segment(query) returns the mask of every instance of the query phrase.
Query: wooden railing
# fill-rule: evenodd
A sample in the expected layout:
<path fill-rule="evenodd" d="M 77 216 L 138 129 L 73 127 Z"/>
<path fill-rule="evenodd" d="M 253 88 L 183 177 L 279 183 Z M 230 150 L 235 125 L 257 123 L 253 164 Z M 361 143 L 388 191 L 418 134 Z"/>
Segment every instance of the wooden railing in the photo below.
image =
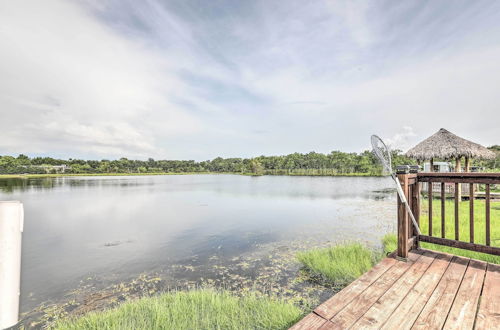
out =
<path fill-rule="evenodd" d="M 399 257 L 407 258 L 408 251 L 419 246 L 419 242 L 426 242 L 496 255 L 500 255 L 500 247 L 491 246 L 491 185 L 500 184 L 500 173 L 417 173 L 413 174 L 398 174 L 398 177 L 415 218 L 421 229 L 420 222 L 422 218 L 421 213 L 427 212 L 427 232 L 423 232 L 419 236 L 413 225 L 404 206 L 398 196 L 398 248 L 397 253 Z M 475 215 L 477 211 L 475 207 L 476 196 L 478 192 L 477 185 L 484 185 L 484 192 L 485 206 L 483 211 L 485 216 L 484 226 L 485 231 L 484 244 L 478 244 L 475 231 Z M 468 185 L 467 194 L 469 201 L 468 224 L 469 230 L 468 241 L 463 240 L 460 236 L 460 217 L 465 215 L 460 214 L 461 189 L 464 184 Z M 454 200 L 454 222 L 446 222 L 446 198 L 451 196 Z M 434 222 L 434 216 L 433 203 L 440 203 L 440 233 L 433 232 Z M 446 237 L 447 225 L 454 225 L 454 238 Z M 423 195 L 427 194 L 427 209 L 421 210 Z M 436 193 L 436 183 L 441 186 L 440 192 Z M 448 189 L 450 183 L 454 185 L 454 189 Z M 499 226 L 500 222 L 493 225 Z"/>

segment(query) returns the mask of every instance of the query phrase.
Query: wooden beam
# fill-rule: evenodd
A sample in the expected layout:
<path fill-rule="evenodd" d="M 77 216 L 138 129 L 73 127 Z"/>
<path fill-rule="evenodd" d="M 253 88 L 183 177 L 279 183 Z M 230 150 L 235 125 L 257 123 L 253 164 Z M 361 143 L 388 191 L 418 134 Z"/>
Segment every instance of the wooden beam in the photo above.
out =
<path fill-rule="evenodd" d="M 453 177 L 474 178 L 489 178 L 493 179 L 496 178 L 500 178 L 500 173 L 498 172 L 490 172 L 486 173 L 482 172 L 468 172 L 470 173 L 462 172 L 458 173 L 454 172 L 436 172 L 432 173 L 428 172 L 418 172 L 420 173 L 412 174 L 417 176 L 420 181 L 422 178 L 433 177 L 448 177 L 455 178 Z"/>
<path fill-rule="evenodd" d="M 426 242 L 441 245 L 464 249 L 479 252 L 495 255 L 500 255 L 500 247 L 495 247 L 466 242 L 453 240 L 449 239 L 436 237 L 432 237 L 425 235 L 419 235 L 419 241 Z"/>
<path fill-rule="evenodd" d="M 456 159 L 456 163 L 455 172 L 459 173 L 462 172 L 461 167 L 461 157 L 457 157 Z M 461 185 L 459 184 L 459 185 L 455 187 L 458 188 L 458 199 L 460 202 L 462 197 L 461 192 Z M 461 182 L 457 182 L 459 183 Z"/>
<path fill-rule="evenodd" d="M 441 237 L 444 238 L 445 238 L 445 232 L 446 234 L 445 227 L 445 199 L 446 201 L 445 194 L 445 184 L 443 181 L 441 184 Z"/>
<path fill-rule="evenodd" d="M 461 183 L 490 184 L 500 184 L 500 173 L 464 173 L 466 172 L 458 173 L 426 173 L 422 172 L 417 174 L 419 182 L 438 182 Z"/>
<path fill-rule="evenodd" d="M 454 217 L 455 223 L 455 240 L 458 241 L 459 239 L 459 206 L 460 202 L 459 197 L 459 187 L 458 189 L 459 183 L 455 183 L 455 190 L 454 207 L 454 211 L 455 219 Z"/>
<path fill-rule="evenodd" d="M 412 211 L 418 226 L 420 227 L 420 184 L 417 180 L 411 187 L 412 205 Z M 416 228 L 412 225 L 411 224 L 411 228 L 413 228 L 411 236 L 415 236 L 416 238 L 414 241 L 413 247 L 415 248 L 419 248 L 418 238 L 418 233 Z"/>
<path fill-rule="evenodd" d="M 469 187 L 469 208 L 469 212 L 470 238 L 470 242 L 474 244 L 474 184 L 470 182 Z"/>
<path fill-rule="evenodd" d="M 430 182 L 428 184 L 428 232 L 429 236 L 432 236 L 433 234 L 433 221 L 432 223 L 433 217 L 433 184 L 434 183 Z"/>
<path fill-rule="evenodd" d="M 398 240 L 397 255 L 402 258 L 408 258 L 408 241 L 409 233 L 408 218 L 408 213 L 398 194 L 398 230 Z M 408 201 L 408 174 L 399 174 L 398 177 L 399 181 L 402 186 L 402 189 Z"/>
<path fill-rule="evenodd" d="M 485 200 L 485 223 L 486 229 L 485 227 L 486 237 L 486 245 L 490 247 L 490 185 L 486 183 Z"/>
<path fill-rule="evenodd" d="M 455 170 L 456 173 L 462 172 L 461 167 L 461 157 L 457 157 L 456 159 Z"/>

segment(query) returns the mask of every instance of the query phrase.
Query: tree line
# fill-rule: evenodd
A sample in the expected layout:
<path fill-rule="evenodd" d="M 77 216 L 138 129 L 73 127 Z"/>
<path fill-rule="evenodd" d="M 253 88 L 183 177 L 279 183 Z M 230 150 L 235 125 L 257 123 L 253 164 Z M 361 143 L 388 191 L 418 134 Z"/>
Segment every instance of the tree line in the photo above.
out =
<path fill-rule="evenodd" d="M 381 175 L 381 167 L 373 153 L 369 151 L 358 153 L 349 153 L 338 151 L 333 151 L 327 154 L 314 152 L 304 153 L 296 153 L 279 156 L 261 156 L 253 158 L 217 158 L 205 161 L 183 160 L 155 160 L 151 158 L 147 160 L 133 160 L 125 158 L 114 160 L 107 160 L 57 159 L 49 157 L 35 157 L 31 158 L 22 154 L 16 157 L 10 156 L 0 156 L 0 174 L 34 174 L 57 173 L 61 172 L 78 174 L 105 173 L 201 173 L 209 172 L 220 173 L 264 174 L 285 175 Z M 490 169 L 500 166 L 500 146 L 494 146 L 489 148 L 497 152 L 497 158 L 493 160 L 476 162 L 477 165 Z M 399 150 L 394 150 L 392 154 L 394 166 L 404 164 L 415 164 L 414 160 L 408 158 Z"/>

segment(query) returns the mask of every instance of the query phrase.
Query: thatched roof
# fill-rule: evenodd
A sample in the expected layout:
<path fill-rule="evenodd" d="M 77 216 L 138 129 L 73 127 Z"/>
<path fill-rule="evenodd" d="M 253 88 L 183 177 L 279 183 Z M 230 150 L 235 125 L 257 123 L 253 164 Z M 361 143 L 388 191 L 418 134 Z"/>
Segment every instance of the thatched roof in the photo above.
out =
<path fill-rule="evenodd" d="M 406 156 L 419 160 L 428 160 L 432 158 L 449 159 L 453 159 L 458 157 L 481 158 L 491 159 L 495 157 L 495 153 L 492 151 L 478 144 L 462 138 L 450 132 L 443 128 L 441 128 L 438 132 L 421 142 L 406 153 Z"/>

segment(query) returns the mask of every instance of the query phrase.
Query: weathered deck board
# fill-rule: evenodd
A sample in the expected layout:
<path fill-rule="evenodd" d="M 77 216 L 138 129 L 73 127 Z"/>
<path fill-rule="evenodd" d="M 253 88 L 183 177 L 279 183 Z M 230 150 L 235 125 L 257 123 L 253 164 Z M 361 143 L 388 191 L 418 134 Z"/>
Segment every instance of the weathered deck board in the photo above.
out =
<path fill-rule="evenodd" d="M 409 255 L 409 262 L 399 262 L 381 276 L 369 287 L 362 293 L 348 304 L 343 310 L 338 313 L 331 319 L 332 325 L 330 328 L 335 329 L 345 329 L 351 326 L 394 284 L 410 267 L 413 263 L 422 256 L 418 254 L 413 253 Z"/>
<path fill-rule="evenodd" d="M 290 328 L 290 330 L 298 330 L 317 329 L 319 328 L 327 321 L 323 318 L 313 312 L 309 314 L 299 322 Z"/>
<path fill-rule="evenodd" d="M 483 288 L 482 297 L 477 315 L 476 326 L 477 329 L 500 329 L 500 265 L 488 264 Z"/>
<path fill-rule="evenodd" d="M 435 289 L 424 308 L 415 322 L 412 329 L 440 329 L 444 324 L 461 283 L 463 277 L 470 259 L 454 256 L 449 266 L 438 285 Z"/>
<path fill-rule="evenodd" d="M 393 258 L 385 258 L 381 262 L 348 286 L 336 294 L 331 298 L 316 308 L 314 312 L 326 319 L 330 319 L 341 310 L 375 281 L 384 273 L 398 262 Z"/>
<path fill-rule="evenodd" d="M 380 328 L 384 322 L 388 319 L 391 314 L 397 307 L 408 293 L 423 275 L 424 273 L 434 260 L 436 254 L 431 252 L 427 252 L 422 255 L 399 280 L 376 301 L 373 305 L 354 325 L 355 328 Z"/>
<path fill-rule="evenodd" d="M 500 329 L 500 266 L 443 253 L 422 250 L 410 252 L 408 262 L 397 260 L 389 256 L 360 278 L 317 308 L 291 329 L 408 329 L 412 328 L 439 329 Z"/>
<path fill-rule="evenodd" d="M 410 329 L 416 319 L 419 315 L 425 304 L 433 292 L 450 263 L 452 256 L 447 254 L 438 254 L 430 266 L 426 271 L 419 281 L 415 285 L 398 307 L 392 312 L 392 314 L 382 327 L 382 329 Z"/>
<path fill-rule="evenodd" d="M 471 260 L 463 279 L 458 292 L 443 329 L 473 329 L 478 302 L 483 284 L 487 263 L 475 260 Z"/>

